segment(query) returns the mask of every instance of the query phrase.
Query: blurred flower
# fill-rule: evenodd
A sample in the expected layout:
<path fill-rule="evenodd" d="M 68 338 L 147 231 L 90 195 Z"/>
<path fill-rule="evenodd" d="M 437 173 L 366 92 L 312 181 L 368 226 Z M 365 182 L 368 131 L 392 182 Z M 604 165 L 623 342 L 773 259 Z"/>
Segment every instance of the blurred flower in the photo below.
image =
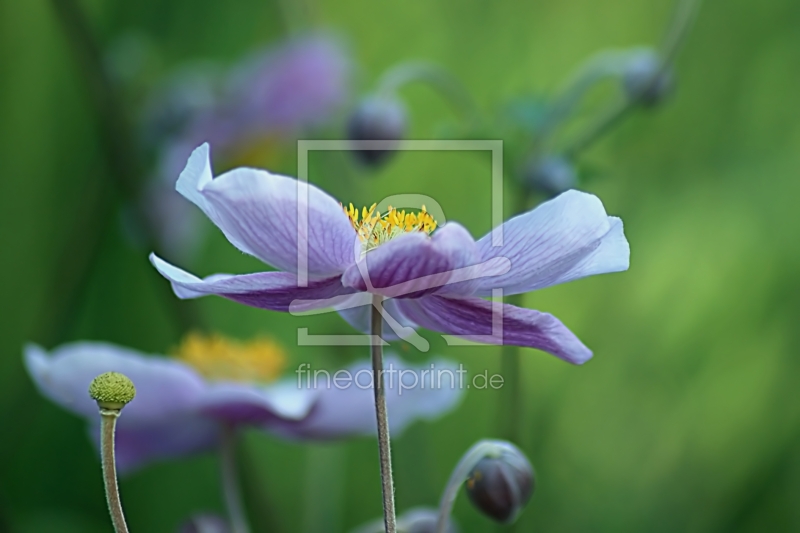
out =
<path fill-rule="evenodd" d="M 515 446 L 506 442 L 499 453 L 488 455 L 480 459 L 470 472 L 465 487 L 471 503 L 486 515 L 501 523 L 510 523 L 514 521 L 531 498 L 535 485 L 534 471 L 526 456 Z"/>
<path fill-rule="evenodd" d="M 664 66 L 663 61 L 657 52 L 648 49 L 636 54 L 626 65 L 623 72 L 622 82 L 623 88 L 628 98 L 635 100 L 647 107 L 654 107 L 663 101 L 672 91 L 674 87 L 674 72 L 670 65 Z"/>
<path fill-rule="evenodd" d="M 130 470 L 153 460 L 179 456 L 212 448 L 218 443 L 220 425 L 256 427 L 284 437 L 298 439 L 328 439 L 375 434 L 375 418 L 371 387 L 363 383 L 363 374 L 371 377 L 370 362 L 358 362 L 344 370 L 353 381 L 331 383 L 330 378 L 314 377 L 301 364 L 297 371 L 285 375 L 286 356 L 278 345 L 266 339 L 239 344 L 219 336 L 206 337 L 194 334 L 187 337 L 178 349 L 177 358 L 152 357 L 126 348 L 99 342 L 79 342 L 63 345 L 49 354 L 38 346 L 28 345 L 25 350 L 25 361 L 28 371 L 42 394 L 63 407 L 87 419 L 93 435 L 97 437 L 99 420 L 96 403 L 85 393 L 94 376 L 109 371 L 124 373 L 136 384 L 136 398 L 127 406 L 117 425 L 117 463 L 121 470 Z M 400 432 L 415 420 L 435 418 L 457 406 L 462 391 L 446 379 L 433 385 L 432 378 L 405 364 L 398 358 L 388 357 L 387 366 L 417 378 L 414 382 L 404 378 L 403 386 L 387 387 L 387 399 L 393 432 Z M 454 365 L 442 360 L 434 360 L 435 367 L 452 371 Z"/>
<path fill-rule="evenodd" d="M 541 159 L 537 157 L 529 161 L 522 171 L 521 178 L 523 185 L 538 193 L 550 198 L 555 197 L 577 186 L 577 177 L 574 167 L 561 156 L 548 156 Z"/>
<path fill-rule="evenodd" d="M 418 507 L 410 510 L 397 517 L 397 529 L 398 533 L 437 533 L 436 528 L 439 511 L 434 508 Z M 359 527 L 354 533 L 381 533 L 385 531 L 383 520 L 379 519 Z M 459 529 L 453 521 L 449 520 L 447 527 L 443 533 L 458 533 Z"/>
<path fill-rule="evenodd" d="M 373 294 L 385 297 L 384 308 L 397 323 L 419 326 L 481 342 L 526 346 L 544 350 L 572 363 L 584 363 L 592 354 L 562 323 L 549 314 L 482 299 L 500 288 L 507 294 L 523 293 L 591 275 L 626 270 L 629 263 L 629 248 L 620 219 L 608 216 L 597 196 L 571 190 L 503 224 L 504 244 L 493 246 L 493 232 L 476 242 L 464 227 L 451 221 L 432 234 L 438 223 L 423 209 L 417 214 L 391 210 L 384 216 L 364 208 L 360 222 L 358 210 L 348 209 L 321 190 L 309 184 L 260 170 L 238 168 L 213 179 L 207 144 L 194 151 L 177 183 L 177 190 L 196 205 L 217 225 L 233 245 L 282 271 L 238 275 L 214 275 L 202 280 L 151 254 L 153 265 L 171 282 L 176 295 L 184 299 L 216 294 L 250 306 L 279 311 L 337 308 L 349 322 L 360 327 L 367 325 Z M 308 283 L 298 283 L 298 274 L 308 274 Z M 493 333 L 501 316 L 502 335 Z M 307 227 L 299 228 L 298 219 L 306 216 Z M 297 271 L 300 255 L 307 272 Z"/>
<path fill-rule="evenodd" d="M 198 62 L 180 67 L 154 90 L 145 107 L 142 134 L 145 144 L 155 150 L 155 174 L 141 199 L 153 233 L 163 249 L 182 259 L 190 258 L 200 241 L 202 223 L 186 213 L 185 202 L 179 202 L 172 185 L 192 149 L 203 141 L 215 143 L 224 159 L 250 164 L 275 151 L 275 145 L 297 136 L 309 128 L 322 126 L 348 99 L 351 71 L 350 59 L 341 43 L 330 35 L 312 34 L 252 53 L 228 71 L 211 62 Z"/>
<path fill-rule="evenodd" d="M 397 146 L 405 136 L 407 125 L 406 110 L 402 103 L 395 98 L 382 95 L 365 98 L 355 109 L 348 122 L 347 128 L 348 138 L 353 141 L 352 152 L 361 163 L 371 166 L 376 166 L 385 162 L 394 152 L 392 148 Z M 370 149 L 358 141 L 396 141 L 387 149 Z"/>
<path fill-rule="evenodd" d="M 226 520 L 217 515 L 205 513 L 207 514 L 198 514 L 191 517 L 185 522 L 179 526 L 177 533 L 230 533 L 231 530 Z"/>

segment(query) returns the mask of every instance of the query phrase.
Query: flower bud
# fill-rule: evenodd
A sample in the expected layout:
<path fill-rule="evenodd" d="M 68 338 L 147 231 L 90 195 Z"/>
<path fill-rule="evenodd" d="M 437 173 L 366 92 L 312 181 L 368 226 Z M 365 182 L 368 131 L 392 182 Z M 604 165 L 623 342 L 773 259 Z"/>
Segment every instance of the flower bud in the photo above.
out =
<path fill-rule="evenodd" d="M 439 513 L 437 509 L 433 509 L 421 507 L 409 510 L 398 518 L 398 533 L 437 533 L 436 529 Z M 445 533 L 458 533 L 458 529 L 451 519 L 446 526 Z"/>
<path fill-rule="evenodd" d="M 541 159 L 535 157 L 523 168 L 521 179 L 524 185 L 534 191 L 551 198 L 577 186 L 577 174 L 572 164 L 562 157 L 558 156 L 547 156 Z"/>
<path fill-rule="evenodd" d="M 348 121 L 347 130 L 348 137 L 353 141 L 392 141 L 389 148 L 371 149 L 357 142 L 353 143 L 353 153 L 360 162 L 368 166 L 377 166 L 385 162 L 394 152 L 392 148 L 398 146 L 405 135 L 407 126 L 407 118 L 405 108 L 401 102 L 393 97 L 383 96 L 372 96 L 363 100 L 357 107 Z"/>
<path fill-rule="evenodd" d="M 135 397 L 136 391 L 134 384 L 128 377 L 120 373 L 114 372 L 107 372 L 96 377 L 91 383 L 89 389 L 89 394 L 97 403 L 101 409 L 116 410 L 120 410 Z"/>
<path fill-rule="evenodd" d="M 654 107 L 663 101 L 672 91 L 674 87 L 674 74 L 672 68 L 668 65 L 664 67 L 661 59 L 654 51 L 648 50 L 636 55 L 626 66 L 622 78 L 623 88 L 628 98 L 637 102 L 646 107 Z"/>
<path fill-rule="evenodd" d="M 178 533 L 230 533 L 230 528 L 225 520 L 216 515 L 210 514 L 198 514 L 191 517 L 177 528 Z"/>
<path fill-rule="evenodd" d="M 508 443 L 504 448 L 482 458 L 472 469 L 465 483 L 466 491 L 474 506 L 488 516 L 501 523 L 512 523 L 530 499 L 535 487 L 535 474 L 529 461 L 519 449 Z"/>

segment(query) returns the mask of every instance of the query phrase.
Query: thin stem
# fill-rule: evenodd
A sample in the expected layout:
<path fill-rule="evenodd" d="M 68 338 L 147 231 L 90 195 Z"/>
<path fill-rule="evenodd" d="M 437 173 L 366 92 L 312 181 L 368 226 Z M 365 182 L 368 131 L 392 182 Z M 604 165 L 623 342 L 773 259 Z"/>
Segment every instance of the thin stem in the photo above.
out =
<path fill-rule="evenodd" d="M 682 46 L 695 20 L 702 0 L 682 0 L 679 4 L 661 49 L 661 67 L 655 71 L 647 83 L 642 85 L 642 92 L 646 91 L 670 68 Z M 627 98 L 613 104 L 593 126 L 582 136 L 563 151 L 563 155 L 568 158 L 573 158 L 580 152 L 585 150 L 637 107 L 638 101 L 634 98 Z"/>
<path fill-rule="evenodd" d="M 440 94 L 454 109 L 461 117 L 467 126 L 475 129 L 481 122 L 480 113 L 477 106 L 469 93 L 460 81 L 455 78 L 447 71 L 435 64 L 426 62 L 416 61 L 399 64 L 384 74 L 378 84 L 378 93 L 385 94 L 392 94 L 403 86 L 413 82 L 419 82 L 426 83 Z"/>
<path fill-rule="evenodd" d="M 120 413 L 118 410 L 101 409 L 101 443 L 100 447 L 103 477 L 108 507 L 114 528 L 116 533 L 129 533 L 124 517 L 118 487 L 115 460 L 115 446 L 114 442 L 116 421 Z"/>
<path fill-rule="evenodd" d="M 237 441 L 235 429 L 225 424 L 222 431 L 220 445 L 221 478 L 223 493 L 231 527 L 232 533 L 249 533 L 250 529 L 246 517 L 242 500 L 237 471 L 236 454 L 236 447 Z"/>
<path fill-rule="evenodd" d="M 382 316 L 381 312 L 382 296 L 374 295 L 371 316 L 372 349 L 371 349 L 374 390 L 378 435 L 379 453 L 385 528 L 386 533 L 396 533 L 396 518 L 391 457 L 389 425 L 385 393 L 385 381 L 382 348 Z"/>

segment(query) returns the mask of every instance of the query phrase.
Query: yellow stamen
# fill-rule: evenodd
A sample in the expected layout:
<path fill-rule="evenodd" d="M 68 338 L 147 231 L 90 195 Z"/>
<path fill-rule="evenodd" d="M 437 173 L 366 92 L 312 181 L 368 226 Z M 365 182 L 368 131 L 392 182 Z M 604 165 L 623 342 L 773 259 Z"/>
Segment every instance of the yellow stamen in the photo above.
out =
<path fill-rule="evenodd" d="M 404 210 L 398 212 L 394 207 L 388 206 L 387 214 L 382 215 L 374 210 L 378 204 L 373 204 L 369 209 L 362 207 L 361 218 L 359 222 L 359 211 L 350 203 L 348 207 L 341 206 L 361 240 L 364 253 L 404 233 L 418 231 L 425 233 L 429 235 L 436 229 L 437 223 L 427 211 L 424 205 L 418 213 L 408 213 Z"/>
<path fill-rule="evenodd" d="M 240 342 L 226 338 L 218 334 L 205 335 L 194 331 L 186 336 L 176 351 L 177 358 L 192 366 L 209 379 L 224 381 L 258 382 L 263 383 L 273 381 L 281 375 L 286 365 L 285 352 L 281 346 L 269 338 L 262 338 L 247 342 Z"/>

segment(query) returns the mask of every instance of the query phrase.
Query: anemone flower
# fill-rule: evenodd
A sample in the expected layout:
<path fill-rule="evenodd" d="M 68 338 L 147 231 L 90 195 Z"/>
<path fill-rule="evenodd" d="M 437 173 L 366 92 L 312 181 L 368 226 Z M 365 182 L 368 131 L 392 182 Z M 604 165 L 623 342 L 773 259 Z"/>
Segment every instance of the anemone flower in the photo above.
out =
<path fill-rule="evenodd" d="M 391 208 L 385 215 L 364 208 L 361 214 L 351 206 L 347 208 L 321 190 L 305 182 L 259 170 L 240 167 L 215 178 L 212 174 L 207 143 L 194 150 L 177 182 L 177 190 L 201 209 L 235 247 L 279 270 L 241 275 L 217 274 L 201 279 L 151 254 L 151 261 L 161 274 L 170 281 L 177 296 L 185 299 L 214 294 L 254 307 L 280 311 L 304 311 L 333 307 L 356 327 L 364 328 L 374 295 L 383 299 L 383 316 L 400 336 L 404 328 L 418 326 L 475 341 L 537 348 L 579 365 L 593 355 L 567 327 L 551 314 L 482 299 L 486 296 L 527 292 L 595 274 L 627 270 L 629 262 L 629 248 L 620 219 L 608 216 L 599 198 L 573 189 L 508 221 L 477 241 L 459 223 L 449 222 L 440 227 L 426 210 L 407 214 Z"/>
<path fill-rule="evenodd" d="M 100 342 L 79 342 L 63 345 L 49 354 L 37 345 L 27 345 L 24 356 L 27 370 L 42 394 L 64 408 L 88 420 L 95 440 L 99 435 L 99 420 L 96 403 L 86 393 L 93 377 L 108 371 L 122 372 L 133 381 L 137 391 L 135 399 L 127 406 L 117 425 L 117 460 L 120 470 L 129 471 L 149 462 L 203 451 L 217 446 L 223 428 L 255 427 L 289 439 L 322 440 L 375 434 L 375 416 L 368 362 L 360 362 L 331 375 L 303 364 L 286 376 L 284 354 L 279 346 L 267 340 L 238 343 L 216 336 L 189 335 L 179 347 L 176 358 L 149 356 L 130 349 Z M 458 405 L 462 392 L 453 379 L 454 365 L 443 360 L 434 360 L 425 367 L 411 367 L 393 356 L 387 360 L 397 373 L 394 385 L 387 388 L 388 409 L 392 418 L 392 432 L 400 432 L 417 419 L 435 419 Z M 430 364 L 440 371 L 434 384 Z"/>

